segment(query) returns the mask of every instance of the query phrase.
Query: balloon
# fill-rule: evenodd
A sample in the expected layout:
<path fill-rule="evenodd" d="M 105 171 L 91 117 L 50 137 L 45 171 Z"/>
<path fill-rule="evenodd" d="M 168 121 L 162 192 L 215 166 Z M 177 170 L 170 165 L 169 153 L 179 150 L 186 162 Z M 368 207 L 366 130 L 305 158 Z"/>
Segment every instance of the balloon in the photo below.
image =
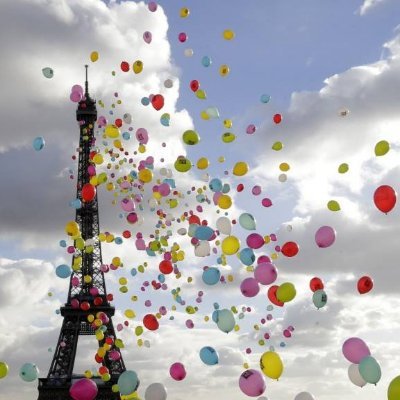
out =
<path fill-rule="evenodd" d="M 175 169 L 179 172 L 186 172 L 190 170 L 192 166 L 190 160 L 183 156 L 179 156 L 175 162 L 174 165 Z"/>
<path fill-rule="evenodd" d="M 277 295 L 277 291 L 279 287 L 280 286 L 274 285 L 268 289 L 268 294 L 267 292 L 268 298 L 273 304 L 274 304 L 281 307 L 284 305 L 284 302 L 278 300 Z"/>
<path fill-rule="evenodd" d="M 210 57 L 208 56 L 203 56 L 201 62 L 204 67 L 209 67 L 212 63 L 212 61 Z"/>
<path fill-rule="evenodd" d="M 364 294 L 369 292 L 373 287 L 373 280 L 368 276 L 364 276 L 359 279 L 357 284 L 357 288 L 360 294 Z"/>
<path fill-rule="evenodd" d="M 263 377 L 259 371 L 252 369 L 248 369 L 242 373 L 239 379 L 239 386 L 242 392 L 247 395 L 251 397 L 257 397 L 263 394 L 266 388 L 265 381 Z"/>
<path fill-rule="evenodd" d="M 255 278 L 250 277 L 245 279 L 241 282 L 240 289 L 242 293 L 245 297 L 254 297 L 258 294 L 260 289 L 258 283 Z"/>
<path fill-rule="evenodd" d="M 339 173 L 343 174 L 347 172 L 348 172 L 349 168 L 349 167 L 347 163 L 343 163 L 339 165 L 338 170 Z"/>
<path fill-rule="evenodd" d="M 248 167 L 247 163 L 243 162 L 237 162 L 234 167 L 233 170 L 233 174 L 236 176 L 244 176 L 248 171 Z"/>
<path fill-rule="evenodd" d="M 348 369 L 348 375 L 351 382 L 355 385 L 361 387 L 365 386 L 367 383 L 362 377 L 360 374 L 359 370 L 359 366 L 356 364 L 350 364 L 349 368 Z"/>
<path fill-rule="evenodd" d="M 120 65 L 121 70 L 124 72 L 128 72 L 130 68 L 129 63 L 125 61 L 122 61 Z"/>
<path fill-rule="evenodd" d="M 222 250 L 225 255 L 231 255 L 236 254 L 240 247 L 240 242 L 238 238 L 234 236 L 227 236 L 222 242 L 221 246 Z"/>
<path fill-rule="evenodd" d="M 318 247 L 322 248 L 326 248 L 330 246 L 335 242 L 336 236 L 336 232 L 332 227 L 328 226 L 323 226 L 319 228 L 315 234 L 315 241 Z"/>
<path fill-rule="evenodd" d="M 380 380 L 381 376 L 381 369 L 375 358 L 374 358 L 370 356 L 366 356 L 360 361 L 359 366 L 358 366 L 361 377 L 367 382 L 372 384 L 376 384 Z"/>
<path fill-rule="evenodd" d="M 184 132 L 182 138 L 183 142 L 188 145 L 195 145 L 199 143 L 200 139 L 198 133 L 192 130 L 188 130 Z"/>
<path fill-rule="evenodd" d="M 145 400 L 166 400 L 167 398 L 167 391 L 165 387 L 162 383 L 151 383 L 147 388 L 145 392 Z"/>
<path fill-rule="evenodd" d="M 330 200 L 327 204 L 328 209 L 331 211 L 338 211 L 342 208 L 340 208 L 340 204 L 336 201 L 334 200 Z"/>
<path fill-rule="evenodd" d="M 294 400 L 315 400 L 315 398 L 311 393 L 307 392 L 299 392 L 301 393 L 297 394 Z"/>
<path fill-rule="evenodd" d="M 19 377 L 20 375 L 21 379 L 27 382 L 31 382 L 37 379 L 39 374 L 39 372 L 38 368 L 35 364 L 31 363 L 26 363 L 21 366 L 19 373 Z"/>
<path fill-rule="evenodd" d="M 275 124 L 280 124 L 282 120 L 282 115 L 280 114 L 276 114 L 273 116 L 273 120 Z"/>
<path fill-rule="evenodd" d="M 108 138 L 115 139 L 119 137 L 120 136 L 120 132 L 119 128 L 116 125 L 110 124 L 105 126 L 105 134 Z"/>
<path fill-rule="evenodd" d="M 276 293 L 277 300 L 284 303 L 289 302 L 295 298 L 296 294 L 296 290 L 293 284 L 288 282 L 284 282 L 286 283 L 281 284 L 277 290 Z"/>
<path fill-rule="evenodd" d="M 196 165 L 198 169 L 203 170 L 208 168 L 209 164 L 209 160 L 206 158 L 205 157 L 201 157 L 197 162 L 198 163 Z"/>
<path fill-rule="evenodd" d="M 212 267 L 204 270 L 202 276 L 203 282 L 208 285 L 214 285 L 218 283 L 221 275 L 219 269 L 214 267 Z"/>
<path fill-rule="evenodd" d="M 96 194 L 96 187 L 92 185 L 89 182 L 82 187 L 82 200 L 85 202 L 90 202 L 95 198 Z"/>
<path fill-rule="evenodd" d="M 297 243 L 293 242 L 289 241 L 291 242 L 287 242 L 282 246 L 281 250 L 282 254 L 286 256 L 287 257 L 292 257 L 296 256 L 299 250 L 299 245 L 298 247 Z"/>
<path fill-rule="evenodd" d="M 154 331 L 158 329 L 159 327 L 159 323 L 156 317 L 152 314 L 148 314 L 143 317 L 143 325 L 149 330 Z"/>
<path fill-rule="evenodd" d="M 266 104 L 267 103 L 271 100 L 271 96 L 266 94 L 262 94 L 260 98 L 260 100 L 261 102 Z"/>
<path fill-rule="evenodd" d="M 398 400 L 400 397 L 400 376 L 397 376 L 390 382 L 387 393 L 388 399 L 389 400 Z"/>
<path fill-rule="evenodd" d="M 318 290 L 324 289 L 324 285 L 321 279 L 317 277 L 315 277 L 310 280 L 310 288 L 312 292 L 316 292 Z"/>
<path fill-rule="evenodd" d="M 218 354 L 215 349 L 209 346 L 206 346 L 201 349 L 199 354 L 202 362 L 207 365 L 213 365 L 218 364 L 219 360 L 219 358 Z"/>
<path fill-rule="evenodd" d="M 386 185 L 382 185 L 375 190 L 374 197 L 374 202 L 376 207 L 382 212 L 387 213 L 391 211 L 394 207 L 396 203 L 397 199 L 397 194 L 395 190 L 390 186 Z"/>
<path fill-rule="evenodd" d="M 136 132 L 136 138 L 139 142 L 141 144 L 147 144 L 148 142 L 149 137 L 148 132 L 145 128 L 138 128 Z"/>
<path fill-rule="evenodd" d="M 91 51 L 90 58 L 92 62 L 96 62 L 98 60 L 99 56 L 98 52 L 97 51 L 93 51 L 92 53 Z"/>
<path fill-rule="evenodd" d="M 222 134 L 221 138 L 224 143 L 229 143 L 233 142 L 236 138 L 236 137 L 237 136 L 230 132 L 224 132 L 226 133 Z"/>
<path fill-rule="evenodd" d="M 161 94 L 157 94 L 152 97 L 151 102 L 154 109 L 158 111 L 164 106 L 164 98 Z"/>
<path fill-rule="evenodd" d="M 187 57 L 192 57 L 194 53 L 193 49 L 189 48 L 184 50 L 184 55 Z"/>
<path fill-rule="evenodd" d="M 171 262 L 172 261 L 166 260 L 162 260 L 159 265 L 159 269 L 161 273 L 167 275 L 173 272 L 173 266 Z"/>
<path fill-rule="evenodd" d="M 347 339 L 343 344 L 342 349 L 343 354 L 346 359 L 352 363 L 356 364 L 360 363 L 362 359 L 370 355 L 370 351 L 368 347 L 362 339 L 355 337 Z"/>
<path fill-rule="evenodd" d="M 181 32 L 180 34 L 179 32 L 178 38 L 179 42 L 183 43 L 186 42 L 186 41 L 188 38 L 187 34 L 183 32 Z"/>
<path fill-rule="evenodd" d="M 283 146 L 282 142 L 278 141 L 279 142 L 275 142 L 272 146 L 272 149 L 276 151 L 279 151 L 283 149 Z"/>
<path fill-rule="evenodd" d="M 325 291 L 321 289 L 316 291 L 315 291 L 313 295 L 313 302 L 315 306 L 319 309 L 325 306 L 327 302 L 327 295 Z"/>
<path fill-rule="evenodd" d="M 189 16 L 190 12 L 190 10 L 188 8 L 184 7 L 180 9 L 180 16 L 181 18 L 185 18 Z"/>
<path fill-rule="evenodd" d="M 241 227 L 247 230 L 255 230 L 256 228 L 256 223 L 254 218 L 251 214 L 247 213 L 242 213 L 239 217 L 239 223 Z"/>
<path fill-rule="evenodd" d="M 157 10 L 157 6 L 158 7 L 156 2 L 152 1 L 150 3 L 149 1 L 148 7 L 149 11 L 154 12 Z"/>
<path fill-rule="evenodd" d="M 224 64 L 220 66 L 219 71 L 220 76 L 225 77 L 229 74 L 230 70 L 229 66 L 225 64 Z"/>
<path fill-rule="evenodd" d="M 49 79 L 50 79 L 54 76 L 54 72 L 52 68 L 46 67 L 42 69 L 42 72 L 44 76 L 45 77 Z"/>
<path fill-rule="evenodd" d="M 231 222 L 229 218 L 225 217 L 221 217 L 217 219 L 216 224 L 217 229 L 223 234 L 226 235 L 230 235 L 231 231 Z"/>
<path fill-rule="evenodd" d="M 230 41 L 228 40 L 233 40 L 235 36 L 235 35 L 234 31 L 230 30 L 231 29 L 227 29 L 223 31 L 223 37 L 224 39 Z"/>
<path fill-rule="evenodd" d="M 126 370 L 119 376 L 118 381 L 118 385 L 119 391 L 121 395 L 128 395 L 136 391 L 139 386 L 140 382 L 137 375 L 135 371 L 130 370 Z"/>
<path fill-rule="evenodd" d="M 249 235 L 248 235 L 246 239 L 247 246 L 250 248 L 254 249 L 258 249 L 264 246 L 265 242 L 264 238 L 259 234 L 257 233 L 253 233 Z"/>
<path fill-rule="evenodd" d="M 263 373 L 269 378 L 278 380 L 281 375 L 283 371 L 283 364 L 279 354 L 273 351 L 268 351 L 263 354 L 260 359 L 260 368 Z"/>
<path fill-rule="evenodd" d="M 82 378 L 73 383 L 69 390 L 69 393 L 73 400 L 94 400 L 98 393 L 98 389 L 96 384 L 93 380 L 86 378 Z"/>
<path fill-rule="evenodd" d="M 218 202 L 218 206 L 222 209 L 226 209 L 230 208 L 232 204 L 232 200 L 230 196 L 225 194 L 220 196 L 219 195 Z"/>
<path fill-rule="evenodd" d="M 71 267 L 68 265 L 65 264 L 57 266 L 56 271 L 56 275 L 61 278 L 65 279 L 70 277 L 72 272 Z"/>
<path fill-rule="evenodd" d="M 255 260 L 255 255 L 253 250 L 249 248 L 245 248 L 240 251 L 239 256 L 240 261 L 245 265 L 249 266 L 253 264 Z"/>
<path fill-rule="evenodd" d="M 135 74 L 138 74 L 142 72 L 143 70 L 144 65 L 142 61 L 140 60 L 136 60 L 133 65 L 133 70 Z"/>
<path fill-rule="evenodd" d="M 145 31 L 143 34 L 143 38 L 146 43 L 149 44 L 151 43 L 152 39 L 152 33 L 148 31 Z"/>
<path fill-rule="evenodd" d="M 183 380 L 186 376 L 186 371 L 184 365 L 181 363 L 177 362 L 177 363 L 172 364 L 170 368 L 170 374 L 173 379 L 179 381 Z"/>
<path fill-rule="evenodd" d="M 45 141 L 43 137 L 36 137 L 33 141 L 33 146 L 34 150 L 39 151 L 43 149 L 45 145 Z"/>
<path fill-rule="evenodd" d="M 195 256 L 200 257 L 205 257 L 210 255 L 210 245 L 208 241 L 201 241 L 200 243 L 195 246 Z"/>
<path fill-rule="evenodd" d="M 271 263 L 269 262 L 265 262 L 257 265 L 254 272 L 254 276 L 258 283 L 262 284 L 263 285 L 268 285 L 274 282 L 277 278 L 277 270 L 275 266 Z"/>
<path fill-rule="evenodd" d="M 375 155 L 378 156 L 382 156 L 386 154 L 387 154 L 390 149 L 390 145 L 386 140 L 382 140 L 375 145 Z"/>
<path fill-rule="evenodd" d="M 216 322 L 219 329 L 224 332 L 228 333 L 234 329 L 235 324 L 235 320 L 232 311 L 227 309 L 223 309 L 221 310 L 217 310 L 216 318 Z"/>
<path fill-rule="evenodd" d="M 2 362 L 0 362 L 0 379 L 1 379 L 7 376 L 9 368 L 7 364 L 8 363 Z"/>

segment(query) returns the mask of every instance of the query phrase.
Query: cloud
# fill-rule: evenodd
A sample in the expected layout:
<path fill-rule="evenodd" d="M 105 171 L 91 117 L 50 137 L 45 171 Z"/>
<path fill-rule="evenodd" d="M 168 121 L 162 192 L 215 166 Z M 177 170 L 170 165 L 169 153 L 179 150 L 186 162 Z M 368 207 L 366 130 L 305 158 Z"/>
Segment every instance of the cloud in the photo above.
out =
<path fill-rule="evenodd" d="M 364 1 L 359 10 L 360 15 L 364 15 L 372 9 L 379 5 L 380 4 L 385 2 L 385 0 L 364 0 Z"/>

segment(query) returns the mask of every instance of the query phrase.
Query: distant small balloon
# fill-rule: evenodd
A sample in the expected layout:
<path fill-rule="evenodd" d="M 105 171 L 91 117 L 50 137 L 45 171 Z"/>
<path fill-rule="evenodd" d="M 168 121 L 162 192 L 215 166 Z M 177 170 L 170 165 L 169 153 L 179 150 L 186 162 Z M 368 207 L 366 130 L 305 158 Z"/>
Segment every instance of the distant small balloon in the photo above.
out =
<path fill-rule="evenodd" d="M 38 151 L 42 150 L 45 146 L 45 141 L 43 137 L 36 137 L 33 141 L 33 146 L 34 150 Z"/>
<path fill-rule="evenodd" d="M 49 79 L 50 79 L 54 76 L 54 72 L 52 68 L 48 67 L 46 67 L 42 69 L 42 72 L 44 76 L 45 77 Z"/>

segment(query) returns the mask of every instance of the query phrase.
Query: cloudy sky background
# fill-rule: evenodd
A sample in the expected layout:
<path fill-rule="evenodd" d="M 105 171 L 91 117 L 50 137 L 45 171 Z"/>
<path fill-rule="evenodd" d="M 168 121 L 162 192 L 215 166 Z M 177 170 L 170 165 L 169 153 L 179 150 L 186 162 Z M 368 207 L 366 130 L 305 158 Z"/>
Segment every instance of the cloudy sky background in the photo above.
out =
<path fill-rule="evenodd" d="M 389 381 L 400 373 L 398 271 L 399 209 L 385 216 L 374 207 L 372 199 L 375 188 L 384 183 L 399 189 L 399 133 L 400 37 L 399 24 L 400 6 L 395 0 L 331 1 L 306 0 L 301 6 L 295 1 L 266 2 L 212 1 L 160 2 L 157 12 L 151 14 L 144 3 L 61 0 L 4 0 L 0 4 L 2 66 L 1 83 L 2 89 L 0 159 L 2 186 L 0 193 L 0 358 L 11 366 L 9 376 L 0 381 L 0 399 L 32 400 L 38 387 L 21 381 L 17 372 L 24 362 L 35 362 L 46 376 L 62 322 L 56 311 L 65 300 L 69 284 L 55 276 L 55 266 L 71 262 L 58 240 L 66 239 L 63 225 L 74 217 L 74 209 L 67 205 L 75 196 L 74 181 L 68 177 L 76 165 L 72 158 L 79 138 L 74 105 L 69 99 L 70 86 L 83 82 L 83 64 L 88 63 L 90 51 L 99 50 L 100 60 L 90 65 L 90 92 L 107 106 L 103 110 L 98 104 L 98 114 L 107 116 L 117 91 L 122 103 L 114 113 L 132 113 L 135 128 L 146 127 L 152 134 L 146 155 L 155 155 L 157 171 L 184 153 L 194 162 L 202 155 L 210 158 L 209 176 L 222 178 L 234 188 L 243 181 L 246 191 L 234 195 L 235 204 L 228 216 L 236 219 L 244 209 L 255 216 L 260 234 L 277 233 L 279 245 L 290 239 L 299 243 L 301 251 L 295 259 L 277 258 L 278 282 L 293 281 L 298 291 L 296 299 L 282 310 L 271 312 L 276 317 L 257 333 L 252 326 L 268 313 L 265 287 L 254 300 L 241 297 L 238 285 L 246 274 L 236 257 L 230 257 L 224 271 L 232 270 L 236 282 L 210 289 L 199 280 L 201 266 L 216 264 L 215 257 L 196 259 L 186 237 L 173 236 L 187 252 L 187 262 L 182 263 L 183 278 L 177 284 L 171 276 L 168 281 L 170 289 L 179 285 L 188 304 L 194 304 L 198 289 L 205 292 L 200 314 L 194 316 L 195 330 L 185 328 L 186 316 L 178 306 L 174 322 L 163 317 L 160 330 L 143 336 L 152 346 L 139 348 L 131 328 L 119 333 L 127 345 L 123 355 L 127 367 L 136 370 L 141 380 L 141 395 L 151 382 L 164 382 L 171 399 L 216 399 L 222 396 L 237 400 L 245 398 L 237 384 L 244 362 L 257 369 L 260 354 L 273 344 L 278 349 L 286 369 L 279 382 L 268 380 L 265 394 L 269 400 L 293 399 L 298 392 L 309 391 L 319 400 L 352 399 L 361 393 L 364 400 L 384 399 Z M 142 281 L 154 279 L 159 261 L 135 251 L 133 240 L 120 245 L 103 245 L 103 261 L 109 263 L 116 254 L 122 258 L 126 269 L 107 275 L 108 291 L 115 293 L 118 312 L 114 320 L 115 326 L 126 319 L 122 314 L 126 308 L 134 308 L 139 318 L 144 312 L 143 301 L 152 299 L 151 311 L 173 303 L 169 292 L 140 292 Z M 352 336 L 363 337 L 383 369 L 379 385 L 356 388 L 347 377 L 348 363 L 340 352 L 343 341 Z M 211 315 L 213 301 L 224 307 L 248 305 L 255 310 L 240 321 L 241 332 L 225 335 L 211 323 L 203 323 L 203 315 Z M 101 187 L 99 192 L 101 228 L 120 236 L 123 230 L 133 228 L 118 216 L 122 210 L 112 204 L 113 195 Z M 159 125 L 160 114 L 139 104 L 141 97 L 160 92 L 167 98 L 164 110 L 172 115 L 169 129 Z M 327 307 L 317 312 L 312 303 L 308 282 L 313 275 L 324 279 L 329 299 Z M 79 372 L 95 366 L 91 361 L 97 345 L 94 338 L 81 340 L 75 371 Z M 314 232 L 322 225 L 332 225 L 338 233 L 334 246 L 320 250 L 314 243 Z M 214 346 L 220 353 L 220 365 L 215 368 L 205 367 L 197 356 L 201 346 Z M 174 175 L 182 193 L 194 186 L 203 186 L 202 176 L 195 171 L 187 175 Z M 169 365 L 178 360 L 186 365 L 188 374 L 184 382 L 175 382 L 168 376 Z M 240 159 L 248 162 L 251 170 L 246 180 L 224 175 Z M 144 60 L 145 69 L 141 75 L 120 73 L 120 61 Z M 181 142 L 182 131 L 195 127 L 202 139 L 199 145 L 189 149 Z M 356 290 L 357 278 L 369 274 L 375 281 L 374 291 L 361 297 Z M 231 146 L 221 143 L 224 118 L 231 118 L 237 139 Z M 198 101 L 188 87 L 191 79 L 198 79 L 208 95 L 207 101 Z M 198 114 L 209 106 L 219 107 L 221 119 L 204 122 Z M 375 158 L 374 143 L 384 139 L 392 145 L 386 157 Z M 147 260 L 151 273 L 130 279 L 130 269 Z M 155 220 L 146 207 L 141 232 L 153 232 Z M 296 329 L 284 348 L 279 348 L 283 329 L 292 324 Z M 118 277 L 129 277 L 130 290 L 126 296 L 118 293 Z M 44 136 L 47 146 L 40 152 L 33 151 L 32 142 L 36 136 Z M 280 162 L 290 163 L 287 182 L 278 181 Z M 196 206 L 192 195 L 183 199 L 176 214 Z M 205 206 L 204 217 L 212 224 L 218 216 L 213 206 Z M 340 202 L 342 210 L 334 214 L 325 207 L 330 198 Z M 221 32 L 229 27 L 237 33 L 233 42 L 223 41 Z M 220 64 L 228 64 L 232 72 L 224 79 L 217 72 Z M 48 65 L 56 72 L 51 80 L 44 78 L 40 70 Z M 265 331 L 273 336 L 264 348 L 256 343 Z M 345 161 L 351 168 L 346 175 L 337 174 L 337 166 Z M 185 5 L 192 11 L 188 19 L 180 19 L 178 10 Z M 151 45 L 145 44 L 141 36 L 146 29 L 154 34 Z M 283 114 L 283 123 L 277 127 L 271 120 L 276 111 Z M 202 56 L 209 55 L 214 63 L 207 69 L 200 64 Z M 250 189 L 256 183 L 264 188 L 261 196 L 253 196 Z M 279 139 L 285 146 L 281 152 L 274 152 L 270 146 Z M 254 135 L 245 135 L 246 126 L 253 122 L 258 128 Z M 259 97 L 266 92 L 273 98 L 269 104 L 260 104 Z M 177 35 L 184 30 L 190 39 L 184 44 L 178 42 Z M 271 197 L 273 207 L 262 208 L 261 197 Z M 126 145 L 131 153 L 138 147 L 134 139 Z M 128 298 L 139 291 L 139 302 L 132 304 Z M 351 112 L 344 119 L 337 114 L 344 107 Z M 183 283 L 189 275 L 195 278 L 195 286 Z M 165 89 L 163 81 L 173 79 L 173 88 Z M 185 57 L 184 49 L 193 48 L 194 57 Z M 233 233 L 243 238 L 243 232 L 236 226 Z M 270 255 L 275 249 L 266 246 L 262 251 Z M 245 348 L 252 347 L 253 355 L 245 356 Z M 220 155 L 226 156 L 225 164 L 217 162 Z M 173 232 L 187 224 L 174 224 Z"/>

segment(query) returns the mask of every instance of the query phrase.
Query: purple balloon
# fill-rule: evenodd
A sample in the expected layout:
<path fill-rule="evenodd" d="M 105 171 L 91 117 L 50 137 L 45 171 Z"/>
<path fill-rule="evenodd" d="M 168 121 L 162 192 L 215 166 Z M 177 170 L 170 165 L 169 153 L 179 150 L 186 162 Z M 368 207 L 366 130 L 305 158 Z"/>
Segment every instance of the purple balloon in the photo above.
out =
<path fill-rule="evenodd" d="M 253 278 L 250 277 L 245 279 L 241 282 L 240 289 L 242 293 L 245 297 L 252 297 L 256 296 L 259 292 L 260 289 L 257 281 Z"/>
<path fill-rule="evenodd" d="M 277 278 L 277 270 L 276 268 L 272 263 L 268 262 L 264 262 L 259 264 L 258 265 L 254 272 L 254 276 L 257 282 L 263 285 L 268 285 L 274 282 Z"/>
<path fill-rule="evenodd" d="M 348 339 L 343 343 L 342 350 L 343 354 L 347 360 L 354 364 L 359 364 L 362 359 L 367 356 L 370 356 L 370 351 L 368 347 L 364 341 L 359 338 L 353 337 Z"/>
<path fill-rule="evenodd" d="M 261 248 L 264 244 L 265 243 L 264 239 L 260 234 L 256 233 L 249 234 L 246 240 L 247 246 L 253 249 L 257 249 Z"/>
<path fill-rule="evenodd" d="M 184 365 L 178 362 L 173 364 L 172 364 L 170 368 L 170 374 L 173 379 L 179 381 L 183 380 L 186 376 L 186 371 Z"/>
<path fill-rule="evenodd" d="M 94 400 L 97 395 L 98 391 L 97 386 L 95 382 L 86 378 L 84 378 L 74 382 L 69 391 L 70 395 L 73 400 Z"/>
<path fill-rule="evenodd" d="M 148 44 L 150 44 L 152 40 L 152 33 L 148 31 L 147 31 L 143 33 L 143 37 L 144 41 Z"/>
<path fill-rule="evenodd" d="M 242 392 L 248 396 L 253 397 L 257 397 L 263 394 L 266 388 L 265 380 L 259 371 L 251 369 L 244 371 L 241 375 L 239 379 L 239 386 Z"/>
<path fill-rule="evenodd" d="M 315 235 L 315 241 L 319 248 L 326 248 L 330 246 L 335 242 L 336 236 L 336 232 L 332 227 L 328 226 L 321 226 L 317 231 Z"/>

